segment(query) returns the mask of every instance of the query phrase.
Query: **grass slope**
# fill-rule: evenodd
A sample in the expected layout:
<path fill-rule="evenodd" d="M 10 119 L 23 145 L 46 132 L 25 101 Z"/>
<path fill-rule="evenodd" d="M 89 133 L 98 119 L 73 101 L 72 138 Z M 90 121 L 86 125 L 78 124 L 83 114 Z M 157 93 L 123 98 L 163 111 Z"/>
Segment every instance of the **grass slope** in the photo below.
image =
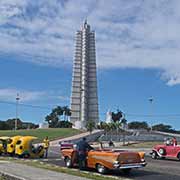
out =
<path fill-rule="evenodd" d="M 13 136 L 18 135 L 27 136 L 25 135 L 37 136 L 40 141 L 44 139 L 47 135 L 48 136 L 50 140 L 54 140 L 55 139 L 67 137 L 75 135 L 81 133 L 81 131 L 75 129 L 67 128 L 51 128 L 47 129 L 40 129 L 24 130 L 16 130 L 18 131 L 10 130 L 0 130 L 0 136 Z"/>

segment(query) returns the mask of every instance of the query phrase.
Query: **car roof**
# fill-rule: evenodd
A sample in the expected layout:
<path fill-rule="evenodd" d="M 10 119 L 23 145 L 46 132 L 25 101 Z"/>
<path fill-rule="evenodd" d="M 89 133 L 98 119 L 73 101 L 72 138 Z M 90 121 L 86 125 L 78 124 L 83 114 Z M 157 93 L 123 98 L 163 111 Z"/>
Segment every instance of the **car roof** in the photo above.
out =
<path fill-rule="evenodd" d="M 2 136 L 1 135 L 0 140 L 7 140 L 11 137 L 6 136 Z"/>
<path fill-rule="evenodd" d="M 28 140 L 26 141 L 38 139 L 37 137 L 33 136 L 23 136 L 19 139 L 22 140 Z"/>

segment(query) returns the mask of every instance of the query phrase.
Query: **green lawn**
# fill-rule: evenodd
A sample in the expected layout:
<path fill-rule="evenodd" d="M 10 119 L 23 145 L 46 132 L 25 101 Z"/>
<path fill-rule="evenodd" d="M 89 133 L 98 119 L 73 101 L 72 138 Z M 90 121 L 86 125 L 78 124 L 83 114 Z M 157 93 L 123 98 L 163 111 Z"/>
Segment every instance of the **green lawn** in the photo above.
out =
<path fill-rule="evenodd" d="M 67 137 L 75 135 L 81 133 L 81 131 L 75 129 L 67 128 L 52 128 L 48 129 L 41 129 L 25 130 L 16 130 L 18 131 L 10 130 L 0 130 L 0 136 L 8 136 L 23 135 L 21 136 L 29 135 L 38 137 L 40 141 L 44 139 L 47 135 L 48 136 L 50 140 L 54 140 L 55 139 Z"/>

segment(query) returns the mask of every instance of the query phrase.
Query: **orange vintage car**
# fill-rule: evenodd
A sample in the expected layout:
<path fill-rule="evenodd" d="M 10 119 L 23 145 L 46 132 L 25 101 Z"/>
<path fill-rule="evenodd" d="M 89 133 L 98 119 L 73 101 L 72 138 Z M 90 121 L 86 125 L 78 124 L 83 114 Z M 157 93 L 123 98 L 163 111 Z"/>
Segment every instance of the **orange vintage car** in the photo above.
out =
<path fill-rule="evenodd" d="M 123 150 L 116 150 L 104 149 L 102 150 L 91 150 L 87 152 L 87 162 L 86 164 L 87 168 L 92 168 L 96 169 L 99 173 L 103 174 L 107 172 L 109 170 L 121 170 L 125 173 L 129 173 L 132 168 L 138 168 L 145 167 L 147 163 L 146 163 L 144 158 L 146 153 L 142 152 L 134 152 Z M 66 167 L 73 167 L 78 165 L 78 160 L 77 151 L 73 149 L 63 149 L 61 152 L 65 162 Z"/>

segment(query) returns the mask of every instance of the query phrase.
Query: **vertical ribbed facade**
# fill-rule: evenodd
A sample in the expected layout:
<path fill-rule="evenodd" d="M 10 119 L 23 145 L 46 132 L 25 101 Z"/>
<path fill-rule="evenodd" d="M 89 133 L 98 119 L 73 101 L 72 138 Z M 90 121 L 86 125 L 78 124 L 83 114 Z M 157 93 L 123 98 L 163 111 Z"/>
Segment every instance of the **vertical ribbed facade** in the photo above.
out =
<path fill-rule="evenodd" d="M 97 124 L 99 120 L 98 105 L 97 82 L 96 66 L 96 62 L 95 41 L 95 34 L 94 32 L 90 30 L 90 26 L 89 26 L 86 21 L 83 26 L 81 31 L 77 31 L 76 36 L 75 55 L 73 67 L 72 89 L 71 98 L 71 121 L 74 125 L 74 127 L 79 129 L 81 128 L 85 128 L 87 122 L 89 121 L 93 121 Z"/>

